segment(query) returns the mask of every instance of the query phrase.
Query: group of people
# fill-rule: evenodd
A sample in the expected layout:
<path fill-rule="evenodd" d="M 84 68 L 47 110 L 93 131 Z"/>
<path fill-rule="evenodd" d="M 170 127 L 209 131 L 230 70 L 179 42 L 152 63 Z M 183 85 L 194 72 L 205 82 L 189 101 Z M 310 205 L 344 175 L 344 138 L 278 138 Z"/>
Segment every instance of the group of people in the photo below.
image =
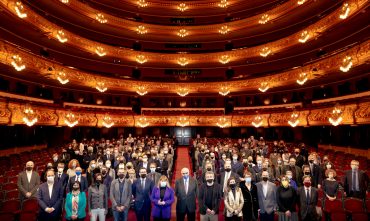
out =
<path fill-rule="evenodd" d="M 321 211 L 317 208 L 318 188 L 323 190 L 328 200 L 335 200 L 341 183 L 336 180 L 335 168 L 326 155 L 322 161 L 317 153 L 308 153 L 304 146 L 294 148 L 294 154 L 290 155 L 283 142 L 275 142 L 270 146 L 263 139 L 257 140 L 251 137 L 233 144 L 226 142 L 215 145 L 208 145 L 206 138 L 197 137 L 190 149 L 193 166 L 197 172 L 194 177 L 188 168 L 182 168 L 180 178 L 171 186 L 171 180 L 173 165 L 176 158 L 176 137 L 134 137 L 130 134 L 125 140 L 122 136 L 116 140 L 88 141 L 84 139 L 81 143 L 73 142 L 63 148 L 62 153 L 53 155 L 53 162 L 47 163 L 45 170 L 40 179 L 32 161 L 26 162 L 26 170 L 19 175 L 18 182 L 21 200 L 36 197 L 40 205 L 39 220 L 60 220 L 63 211 L 67 220 L 84 220 L 87 215 L 92 220 L 105 220 L 107 215 L 112 214 L 115 221 L 126 221 L 130 209 L 135 210 L 136 220 L 149 221 L 152 216 L 155 221 L 172 219 L 171 208 L 176 199 L 176 219 L 180 221 L 187 220 L 195 220 L 198 206 L 201 221 L 216 221 L 221 214 L 228 220 L 273 220 L 276 212 L 279 216 L 279 220 L 298 220 L 298 216 L 307 221 L 318 220 Z M 351 170 L 347 172 L 343 183 L 346 196 L 363 198 L 368 188 L 367 174 L 359 169 L 359 161 L 353 160 L 351 164 Z M 289 155 L 288 159 L 284 158 L 281 153 Z"/>

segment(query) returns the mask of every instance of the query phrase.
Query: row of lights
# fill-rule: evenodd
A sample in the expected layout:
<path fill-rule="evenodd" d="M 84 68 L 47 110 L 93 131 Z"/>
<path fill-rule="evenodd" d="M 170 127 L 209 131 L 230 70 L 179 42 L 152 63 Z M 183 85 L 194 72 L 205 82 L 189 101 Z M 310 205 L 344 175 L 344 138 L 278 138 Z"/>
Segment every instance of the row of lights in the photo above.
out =
<path fill-rule="evenodd" d="M 189 9 L 189 7 L 185 4 L 187 3 L 180 3 L 177 7 L 177 9 L 182 12 L 183 12 Z M 138 6 L 143 8 L 148 6 L 148 2 L 145 0 L 137 0 L 136 2 Z M 229 5 L 228 0 L 220 0 L 220 1 L 217 5 L 222 8 L 225 8 Z"/>

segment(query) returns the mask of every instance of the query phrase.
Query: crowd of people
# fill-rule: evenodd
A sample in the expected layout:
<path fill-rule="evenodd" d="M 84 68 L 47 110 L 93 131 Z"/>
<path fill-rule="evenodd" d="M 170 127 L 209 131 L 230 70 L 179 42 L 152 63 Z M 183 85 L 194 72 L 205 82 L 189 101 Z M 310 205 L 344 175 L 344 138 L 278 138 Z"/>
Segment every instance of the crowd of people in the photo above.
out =
<path fill-rule="evenodd" d="M 31 198 L 37 198 L 39 206 L 38 220 L 45 221 L 59 220 L 63 217 L 67 220 L 84 220 L 88 215 L 92 221 L 98 220 L 104 221 L 107 216 L 113 216 L 115 221 L 127 221 L 130 208 L 135 212 L 136 220 L 149 221 L 152 216 L 155 221 L 172 219 L 171 208 L 176 199 L 176 220 L 183 221 L 186 216 L 189 221 L 196 220 L 198 210 L 202 221 L 216 221 L 221 214 L 228 220 L 273 220 L 277 213 L 280 220 L 317 220 L 322 215 L 318 205 L 318 190 L 324 191 L 326 200 L 335 200 L 338 192 L 343 187 L 346 196 L 364 199 L 368 189 L 368 175 L 359 169 L 359 161 L 351 160 L 351 170 L 346 172 L 343 182 L 336 179 L 336 171 L 328 156 L 320 157 L 316 152 L 311 152 L 302 144 L 293 147 L 291 152 L 283 141 L 270 143 L 266 142 L 261 137 L 258 141 L 252 136 L 247 139 L 240 139 L 236 142 L 226 140 L 216 143 L 209 143 L 207 138 L 196 137 L 189 148 L 189 153 L 192 160 L 191 168 L 181 168 L 181 176 L 171 186 L 177 145 L 176 137 L 147 137 L 134 137 L 130 134 L 127 138 L 122 137 L 111 140 L 83 140 L 79 143 L 75 140 L 63 147 L 61 153 L 54 153 L 52 162 L 47 163 L 45 171 L 40 175 L 36 172 L 32 161 L 26 162 L 26 170 L 18 175 L 18 186 L 21 201 Z"/>

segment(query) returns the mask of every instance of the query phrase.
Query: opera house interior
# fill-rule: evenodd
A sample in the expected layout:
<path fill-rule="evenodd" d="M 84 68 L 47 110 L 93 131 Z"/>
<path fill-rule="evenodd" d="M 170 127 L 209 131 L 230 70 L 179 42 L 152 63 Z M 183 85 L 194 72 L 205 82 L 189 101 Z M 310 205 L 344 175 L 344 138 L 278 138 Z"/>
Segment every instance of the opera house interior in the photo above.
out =
<path fill-rule="evenodd" d="M 370 220 L 370 74 L 370 4 L 367 0 L 115 0 L 0 0 L 0 221 L 58 221 L 63 220 L 90 221 L 170 221 L 225 221 L 366 221 Z"/>

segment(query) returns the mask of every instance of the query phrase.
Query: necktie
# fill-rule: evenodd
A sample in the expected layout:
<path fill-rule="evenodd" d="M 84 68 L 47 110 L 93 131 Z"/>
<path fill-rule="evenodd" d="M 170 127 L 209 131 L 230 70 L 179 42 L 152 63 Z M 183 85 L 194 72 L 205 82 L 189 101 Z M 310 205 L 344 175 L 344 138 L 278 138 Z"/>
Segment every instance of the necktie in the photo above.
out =
<path fill-rule="evenodd" d="M 306 198 L 306 204 L 309 205 L 310 199 L 309 189 L 307 187 L 306 191 L 307 189 Z"/>
<path fill-rule="evenodd" d="M 188 190 L 188 179 L 185 179 L 185 192 L 187 196 Z"/>
<path fill-rule="evenodd" d="M 61 174 L 59 174 L 58 177 L 58 182 L 60 180 L 61 176 Z"/>
<path fill-rule="evenodd" d="M 354 191 L 358 190 L 356 188 L 357 179 L 356 178 L 356 173 L 357 172 L 353 171 L 352 176 L 352 190 Z"/>

